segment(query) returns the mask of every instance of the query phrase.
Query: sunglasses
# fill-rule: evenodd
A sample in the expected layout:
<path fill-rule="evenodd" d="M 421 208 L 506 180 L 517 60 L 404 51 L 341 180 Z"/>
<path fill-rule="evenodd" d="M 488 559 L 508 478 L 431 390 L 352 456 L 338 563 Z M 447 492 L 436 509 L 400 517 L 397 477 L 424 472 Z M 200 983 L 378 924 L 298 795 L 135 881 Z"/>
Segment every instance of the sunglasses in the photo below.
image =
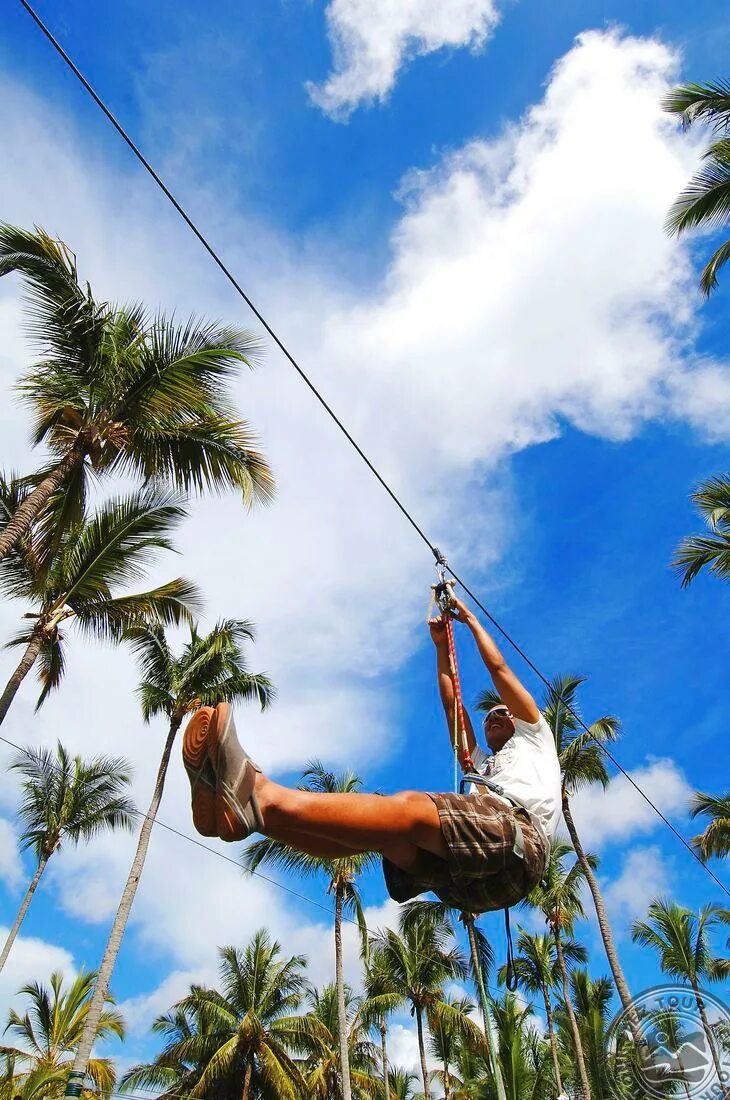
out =
<path fill-rule="evenodd" d="M 484 720 L 484 727 L 488 724 L 493 717 L 507 717 L 511 719 L 512 715 L 509 709 L 505 706 L 499 707 L 492 710 L 487 714 Z"/>

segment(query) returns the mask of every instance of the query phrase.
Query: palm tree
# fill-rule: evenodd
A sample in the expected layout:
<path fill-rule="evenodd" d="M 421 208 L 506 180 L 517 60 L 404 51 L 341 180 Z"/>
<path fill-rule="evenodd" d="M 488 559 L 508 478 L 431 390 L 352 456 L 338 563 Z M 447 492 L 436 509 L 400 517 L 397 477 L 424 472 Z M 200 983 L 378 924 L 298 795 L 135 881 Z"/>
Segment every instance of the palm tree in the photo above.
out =
<path fill-rule="evenodd" d="M 0 559 L 6 556 L 43 512 L 51 497 L 63 487 L 63 515 L 77 521 L 82 513 L 89 470 L 102 474 L 114 471 L 171 484 L 184 491 L 237 489 L 247 502 L 270 499 L 274 482 L 246 424 L 236 417 L 227 381 L 242 364 L 250 367 L 259 342 L 246 332 L 191 319 L 180 326 L 162 315 L 151 317 L 140 304 L 117 306 L 95 301 L 88 283 L 80 284 L 75 257 L 68 247 L 38 228 L 33 232 L 0 223 L 0 276 L 15 271 L 23 281 L 30 313 L 29 329 L 42 358 L 19 383 L 19 392 L 35 416 L 35 443 L 45 442 L 55 461 L 32 478 L 33 488 L 0 534 Z"/>
<path fill-rule="evenodd" d="M 472 980 L 478 992 L 481 1007 L 484 1032 L 496 1090 L 497 1100 L 507 1100 L 497 1053 L 497 1044 L 494 1032 L 494 1026 L 490 1011 L 490 999 L 487 992 L 485 977 L 492 969 L 494 957 L 491 945 L 482 932 L 477 928 L 474 913 L 461 913 L 461 919 L 465 926 L 470 947 L 470 963 Z"/>
<path fill-rule="evenodd" d="M 710 938 L 712 931 L 722 925 L 730 924 L 730 911 L 713 904 L 707 904 L 696 913 L 664 898 L 657 898 L 650 904 L 646 921 L 636 921 L 632 928 L 632 936 L 635 942 L 655 949 L 659 955 L 661 969 L 666 973 L 687 981 L 693 990 L 703 1028 L 715 1065 L 719 1081 L 724 1080 L 712 1031 L 709 1024 L 700 990 L 700 983 L 723 980 L 730 976 L 730 960 L 713 956 Z"/>
<path fill-rule="evenodd" d="M 613 985 L 608 977 L 591 978 L 585 969 L 575 969 L 571 974 L 572 998 L 586 1058 L 586 1065 L 594 1096 L 610 1096 L 615 1076 L 609 1063 L 607 1051 L 607 1032 L 612 1019 L 611 1002 L 613 995 Z"/>
<path fill-rule="evenodd" d="M 75 845 L 92 839 L 106 829 L 131 828 L 133 804 L 123 793 L 130 783 L 130 767 L 122 758 L 96 757 L 84 761 L 79 755 L 72 759 L 59 741 L 55 755 L 46 749 L 20 749 L 9 767 L 22 774 L 23 799 L 18 812 L 22 823 L 21 846 L 34 852 L 37 862 L 36 870 L 0 955 L 0 972 L 4 966 L 42 875 L 51 856 L 67 841 Z"/>
<path fill-rule="evenodd" d="M 304 956 L 282 957 L 280 945 L 261 928 L 242 950 L 231 946 L 220 949 L 220 989 L 207 989 L 195 985 L 168 1015 L 157 1019 L 153 1029 L 169 1038 L 167 1044 L 152 1063 L 134 1067 L 122 1078 L 122 1091 L 143 1087 L 165 1090 L 162 1095 L 200 1097 L 235 1095 L 246 1100 L 261 1092 L 288 1100 L 298 1100 L 305 1086 L 303 1071 L 293 1055 L 310 1044 L 323 1041 L 323 1030 L 312 1014 L 300 1012 L 307 989 Z"/>
<path fill-rule="evenodd" d="M 101 964 L 87 1020 L 75 1058 L 69 1090 L 83 1078 L 94 1038 L 94 1032 L 143 870 L 153 825 L 160 805 L 173 744 L 185 716 L 202 705 L 213 705 L 219 701 L 235 702 L 255 699 L 263 709 L 269 704 L 274 690 L 266 675 L 249 673 L 241 645 L 253 639 L 253 628 L 250 623 L 236 620 L 222 620 L 204 637 L 191 627 L 190 638 L 177 658 L 171 651 L 162 627 L 158 625 L 139 626 L 127 631 L 125 636 L 137 658 L 142 677 L 138 691 L 144 722 L 160 714 L 167 719 L 168 728 L 151 802 L 142 823 L 136 851 L 112 926 Z"/>
<path fill-rule="evenodd" d="M 566 870 L 565 859 L 572 851 L 572 847 L 561 841 L 552 841 L 543 879 L 531 892 L 526 903 L 541 910 L 545 915 L 555 942 L 556 958 L 561 979 L 564 1005 L 568 1018 L 584 1100 L 591 1100 L 591 1093 L 580 1034 L 569 992 L 568 968 L 564 948 L 564 938 L 571 938 L 575 921 L 585 916 L 581 895 L 581 888 L 585 878 L 583 867 L 579 860 Z M 595 857 L 588 856 L 592 866 L 596 865 Z"/>
<path fill-rule="evenodd" d="M 524 1100 L 528 1097 L 544 1096 L 549 1073 L 550 1054 L 547 1044 L 543 1042 L 530 1026 L 532 1013 L 532 1006 L 521 1007 L 513 994 L 507 993 L 502 1001 L 495 1001 L 493 1005 L 499 1040 L 499 1059 L 508 1100 Z"/>
<path fill-rule="evenodd" d="M 390 1076 L 387 1046 L 387 1021 L 390 1014 L 398 1008 L 401 1002 L 397 991 L 390 981 L 387 965 L 382 953 L 374 946 L 364 953 L 365 975 L 364 987 L 365 993 L 358 1012 L 368 1027 L 377 1029 L 380 1035 L 383 1100 L 390 1100 Z"/>
<path fill-rule="evenodd" d="M 387 969 L 390 987 L 396 991 L 402 1004 L 409 1004 L 416 1020 L 424 1097 L 430 1100 L 424 1031 L 424 1013 L 428 1020 L 437 1019 L 440 1012 L 449 1012 L 444 997 L 444 986 L 447 981 L 467 978 L 468 970 L 466 959 L 454 942 L 454 932 L 451 923 L 445 918 L 440 919 L 428 903 L 413 902 L 402 907 L 399 932 L 389 929 L 376 933 L 372 940 L 374 948 L 382 953 L 383 966 Z"/>
<path fill-rule="evenodd" d="M 531 995 L 540 994 L 543 1001 L 557 1094 L 564 1092 L 560 1069 L 558 1049 L 551 992 L 561 979 L 554 939 L 547 935 L 531 934 L 520 928 L 514 962 L 514 973 L 519 988 Z M 563 954 L 566 962 L 573 964 L 585 962 L 588 955 L 584 947 L 575 941 L 564 939 L 562 945 Z M 508 975 L 506 966 L 499 971 L 498 980 L 503 983 Z"/>
<path fill-rule="evenodd" d="M 24 678 L 39 660 L 42 689 L 37 706 L 59 685 L 65 670 L 65 650 L 62 624 L 70 623 L 87 636 L 118 641 L 125 628 L 144 620 L 172 624 L 188 621 L 200 602 L 198 589 L 182 577 L 142 593 L 113 595 L 114 590 L 140 578 L 149 559 L 158 551 L 172 549 L 168 532 L 187 515 L 181 504 L 167 494 L 146 490 L 131 496 L 108 501 L 92 518 L 85 517 L 65 528 L 49 562 L 42 565 L 39 540 L 28 537 L 0 565 L 0 592 L 9 597 L 27 601 L 34 608 L 24 616 L 33 622 L 8 644 L 24 646 L 23 656 L 0 697 L 0 723 L 4 718 Z"/>
<path fill-rule="evenodd" d="M 470 1017 L 477 1007 L 468 996 L 455 997 L 447 993 L 431 1007 L 428 1018 L 430 1035 L 429 1048 L 432 1057 L 440 1062 L 442 1067 L 435 1075 L 442 1083 L 445 1100 L 451 1100 L 451 1068 L 456 1062 L 460 1048 L 465 1045 L 470 1045 L 476 1049 L 483 1046 L 485 1037 Z"/>
<path fill-rule="evenodd" d="M 310 1052 L 305 1064 L 306 1084 L 306 1096 L 316 1100 L 342 1100 L 344 1094 L 343 1079 L 340 1069 L 341 1061 L 339 991 L 332 983 L 321 990 L 312 990 L 309 997 L 309 1008 L 312 1018 L 318 1022 L 319 1029 L 313 1039 L 305 1039 L 301 1045 Z M 346 984 L 345 988 L 347 1061 L 350 1072 L 350 1084 L 357 1098 L 370 1095 L 375 1084 L 375 1072 L 377 1064 L 377 1047 L 370 1041 L 368 1023 L 359 1011 L 359 1000 Z"/>
<path fill-rule="evenodd" d="M 66 991 L 63 987 L 63 974 L 54 971 L 50 980 L 50 989 L 36 982 L 23 987 L 19 993 L 30 998 L 30 1006 L 22 1016 L 15 1010 L 11 1010 L 5 1030 L 17 1038 L 22 1045 L 0 1047 L 0 1053 L 11 1059 L 20 1070 L 20 1080 L 29 1079 L 31 1084 L 40 1076 L 47 1088 L 58 1094 L 68 1078 L 71 1065 L 71 1054 L 86 1023 L 95 979 L 94 972 L 81 972 Z M 108 1097 L 115 1085 L 116 1079 L 113 1061 L 107 1058 L 94 1058 L 89 1061 L 88 1072 L 94 1087 L 80 1094 L 87 1100 L 92 1100 L 99 1093 Z M 101 1012 L 95 1026 L 94 1039 L 103 1040 L 111 1037 L 124 1038 L 125 1028 L 121 1014 L 111 1007 L 115 1001 L 108 992 Z"/>
<path fill-rule="evenodd" d="M 706 827 L 703 833 L 692 840 L 693 847 L 703 861 L 713 857 L 724 857 L 730 854 L 730 793 L 719 797 L 697 792 L 692 800 L 690 812 L 693 818 L 702 815 L 710 818 L 710 822 Z"/>
<path fill-rule="evenodd" d="M 623 1007 L 631 1013 L 629 1019 L 633 1029 L 638 1035 L 638 1024 L 633 1013 L 631 995 L 619 958 L 601 890 L 590 860 L 586 854 L 572 815 L 570 800 L 577 791 L 598 782 L 605 789 L 609 781 L 602 744 L 616 740 L 620 731 L 620 724 L 617 718 L 610 716 L 601 717 L 591 724 L 586 731 L 581 722 L 577 693 L 586 678 L 565 675 L 555 677 L 547 688 L 541 709 L 555 737 L 562 773 L 562 810 L 565 823 L 591 893 L 606 954 Z M 478 702 L 479 709 L 488 709 L 499 699 L 491 693 L 485 693 Z"/>
<path fill-rule="evenodd" d="M 243 853 L 243 866 L 251 873 L 263 864 L 272 864 L 287 871 L 306 876 L 325 876 L 328 881 L 328 890 L 334 897 L 335 984 L 338 992 L 339 1033 L 343 1099 L 351 1100 L 351 1090 L 347 1046 L 347 1029 L 342 942 L 342 923 L 344 914 L 352 913 L 358 923 L 363 944 L 367 944 L 367 931 L 356 881 L 364 871 L 375 863 L 376 857 L 371 853 L 361 853 L 343 858 L 325 858 L 305 853 L 283 842 L 265 837 L 249 845 Z M 321 793 L 351 793 L 361 789 L 362 781 L 352 770 L 338 776 L 327 770 L 319 761 L 313 761 L 304 772 L 300 789 Z"/>
<path fill-rule="evenodd" d="M 415 1100 L 414 1088 L 418 1079 L 415 1073 L 400 1067 L 392 1067 L 388 1073 L 388 1090 L 377 1094 L 379 1100 L 384 1100 L 389 1096 L 391 1100 Z"/>
<path fill-rule="evenodd" d="M 687 587 L 705 567 L 712 574 L 722 579 L 730 579 L 730 475 L 723 475 L 710 478 L 699 484 L 692 494 L 692 500 L 708 528 L 707 533 L 686 537 L 678 547 L 672 563 L 681 575 L 682 587 Z"/>
<path fill-rule="evenodd" d="M 715 138 L 703 155 L 705 164 L 691 179 L 670 210 L 666 225 L 668 233 L 679 234 L 698 226 L 718 231 L 727 225 L 730 217 L 730 85 L 721 82 L 702 84 L 689 84 L 675 88 L 664 100 L 664 109 L 680 117 L 685 128 L 696 122 L 708 123 Z M 730 257 L 730 241 L 726 241 L 714 253 L 702 271 L 700 284 L 706 297 L 717 285 L 719 271 Z"/>

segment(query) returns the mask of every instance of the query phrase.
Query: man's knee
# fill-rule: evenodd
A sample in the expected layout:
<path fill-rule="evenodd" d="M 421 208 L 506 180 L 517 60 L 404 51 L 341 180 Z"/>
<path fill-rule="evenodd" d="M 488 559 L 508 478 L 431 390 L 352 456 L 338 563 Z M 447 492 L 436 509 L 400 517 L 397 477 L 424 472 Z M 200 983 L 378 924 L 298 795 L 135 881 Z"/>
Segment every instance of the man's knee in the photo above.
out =
<path fill-rule="evenodd" d="M 439 823 L 438 814 L 435 805 L 428 795 L 419 791 L 403 791 L 393 796 L 403 815 L 403 830 L 418 843 L 418 835 L 422 833 L 424 828 L 431 828 Z"/>

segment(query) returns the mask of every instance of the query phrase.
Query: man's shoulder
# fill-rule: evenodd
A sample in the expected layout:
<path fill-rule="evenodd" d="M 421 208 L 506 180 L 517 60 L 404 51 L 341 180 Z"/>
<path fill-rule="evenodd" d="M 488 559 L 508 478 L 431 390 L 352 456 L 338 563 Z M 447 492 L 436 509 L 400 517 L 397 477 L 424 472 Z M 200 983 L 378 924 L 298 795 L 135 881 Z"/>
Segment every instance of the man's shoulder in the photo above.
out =
<path fill-rule="evenodd" d="M 553 732 L 544 715 L 540 711 L 538 720 L 534 723 L 530 723 L 518 718 L 515 719 L 516 732 L 536 742 L 549 744 L 555 747 L 555 741 Z"/>

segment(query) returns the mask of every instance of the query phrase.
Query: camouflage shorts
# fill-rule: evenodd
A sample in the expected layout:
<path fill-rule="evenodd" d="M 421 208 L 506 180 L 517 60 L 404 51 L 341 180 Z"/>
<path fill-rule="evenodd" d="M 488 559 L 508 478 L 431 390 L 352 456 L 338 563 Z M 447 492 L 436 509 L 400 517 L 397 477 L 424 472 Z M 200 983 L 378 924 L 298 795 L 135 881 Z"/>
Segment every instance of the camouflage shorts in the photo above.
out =
<path fill-rule="evenodd" d="M 420 848 L 417 865 L 406 872 L 384 858 L 383 865 L 386 886 L 391 897 L 398 902 L 404 902 L 425 891 L 434 891 L 445 904 L 472 913 L 482 913 L 512 906 L 526 896 L 542 877 L 546 858 L 545 844 L 525 810 L 513 808 L 489 791 L 479 791 L 472 794 L 430 794 L 439 812 L 441 829 L 448 851 L 446 860 Z M 524 858 L 515 852 L 515 820 L 521 824 L 524 842 Z"/>

